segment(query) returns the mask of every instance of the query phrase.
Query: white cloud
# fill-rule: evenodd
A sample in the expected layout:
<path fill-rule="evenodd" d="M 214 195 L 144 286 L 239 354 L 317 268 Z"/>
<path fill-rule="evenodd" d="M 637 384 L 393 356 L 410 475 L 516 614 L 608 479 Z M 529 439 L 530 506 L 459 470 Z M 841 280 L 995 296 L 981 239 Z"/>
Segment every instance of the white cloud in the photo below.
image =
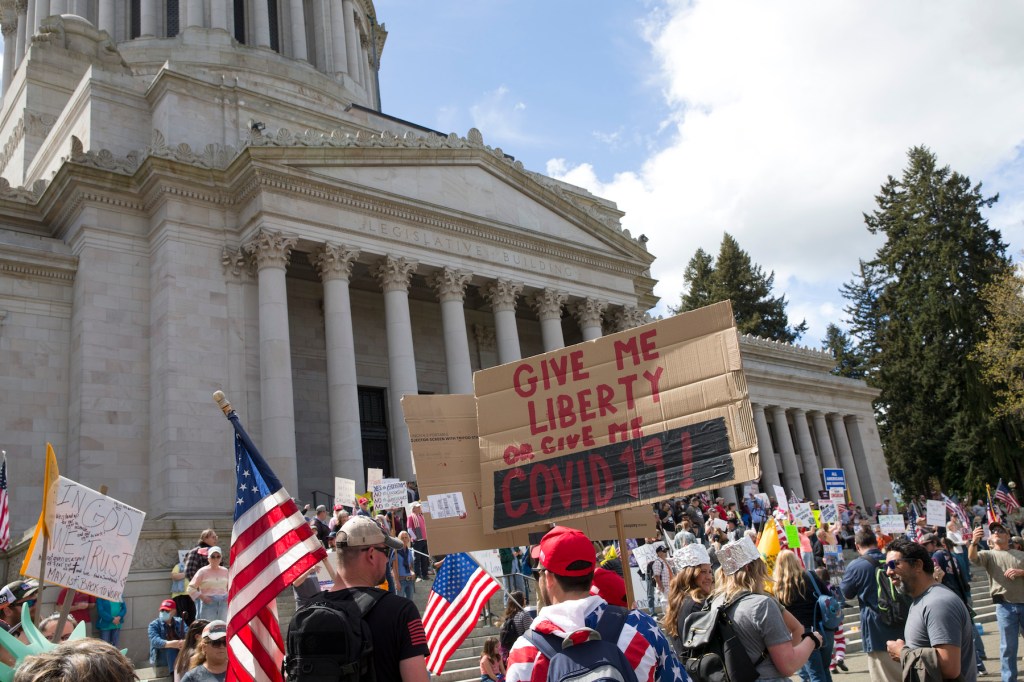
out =
<path fill-rule="evenodd" d="M 777 292 L 788 294 L 792 321 L 807 317 L 812 329 L 802 342 L 817 345 L 827 323 L 841 317 L 838 285 L 850 278 L 859 258 L 870 258 L 879 243 L 863 226 L 862 213 L 874 209 L 874 196 L 888 175 L 901 173 L 908 147 L 925 143 L 941 161 L 985 184 L 988 194 L 1003 185 L 1003 203 L 989 216 L 1017 252 L 1023 245 L 1024 196 L 1019 179 L 1024 176 L 1024 77 L 1023 4 L 1008 1 L 984 3 L 930 2 L 761 2 L 757 0 L 670 0 L 652 11 L 645 32 L 660 67 L 660 79 L 676 133 L 670 145 L 654 153 L 639 171 L 599 180 L 590 164 L 550 163 L 547 171 L 616 201 L 627 213 L 623 226 L 649 237 L 663 304 L 675 302 L 683 287 L 681 272 L 698 245 L 716 254 L 723 230 L 731 233 L 763 268 L 776 271 Z"/>
<path fill-rule="evenodd" d="M 495 90 L 484 94 L 481 99 L 470 107 L 470 116 L 473 126 L 481 130 L 485 135 L 485 142 L 489 140 L 501 140 L 503 144 L 533 144 L 537 139 L 526 132 L 527 124 L 525 118 L 526 104 L 521 101 L 511 101 L 509 87 L 502 85 Z"/>

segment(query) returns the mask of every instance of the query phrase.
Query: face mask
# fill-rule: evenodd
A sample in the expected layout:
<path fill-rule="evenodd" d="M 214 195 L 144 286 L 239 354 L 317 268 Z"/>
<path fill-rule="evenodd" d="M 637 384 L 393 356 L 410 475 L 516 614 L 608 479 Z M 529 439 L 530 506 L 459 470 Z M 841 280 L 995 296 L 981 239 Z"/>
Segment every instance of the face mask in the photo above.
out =
<path fill-rule="evenodd" d="M 161 611 L 159 615 L 159 617 L 162 622 L 166 622 L 170 621 L 171 617 L 171 616 L 170 612 L 166 611 Z"/>

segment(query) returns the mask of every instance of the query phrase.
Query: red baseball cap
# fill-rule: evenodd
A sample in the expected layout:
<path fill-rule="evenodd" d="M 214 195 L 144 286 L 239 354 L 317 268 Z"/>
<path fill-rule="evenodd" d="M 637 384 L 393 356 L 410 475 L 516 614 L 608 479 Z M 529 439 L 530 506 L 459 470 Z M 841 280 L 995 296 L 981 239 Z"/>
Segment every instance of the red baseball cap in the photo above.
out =
<path fill-rule="evenodd" d="M 160 610 L 163 611 L 172 611 L 176 610 L 176 603 L 171 599 L 166 599 L 161 603 Z"/>
<path fill-rule="evenodd" d="M 589 538 L 580 530 L 560 526 L 556 526 L 540 540 L 538 558 L 541 566 L 557 575 L 568 577 L 577 577 L 586 575 L 594 571 L 596 564 L 596 557 L 594 547 Z M 587 566 L 571 569 L 567 568 L 575 562 L 587 562 Z"/>
<path fill-rule="evenodd" d="M 626 594 L 626 589 L 624 579 L 614 572 L 598 566 L 595 570 L 591 590 L 591 594 L 596 594 L 610 604 L 623 607 L 627 607 Z"/>

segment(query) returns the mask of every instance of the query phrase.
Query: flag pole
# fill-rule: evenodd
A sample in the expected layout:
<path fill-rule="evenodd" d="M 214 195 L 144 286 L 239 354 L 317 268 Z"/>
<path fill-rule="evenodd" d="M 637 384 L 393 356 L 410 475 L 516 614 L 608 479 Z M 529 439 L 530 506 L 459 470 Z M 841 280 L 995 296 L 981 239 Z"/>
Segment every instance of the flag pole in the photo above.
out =
<path fill-rule="evenodd" d="M 631 578 L 624 580 L 626 590 L 627 608 L 634 608 L 635 598 L 631 577 L 628 572 L 629 570 L 630 550 L 628 546 L 621 510 L 615 510 L 616 529 L 620 547 L 619 558 L 623 568 L 623 574 L 624 578 L 628 576 Z"/>

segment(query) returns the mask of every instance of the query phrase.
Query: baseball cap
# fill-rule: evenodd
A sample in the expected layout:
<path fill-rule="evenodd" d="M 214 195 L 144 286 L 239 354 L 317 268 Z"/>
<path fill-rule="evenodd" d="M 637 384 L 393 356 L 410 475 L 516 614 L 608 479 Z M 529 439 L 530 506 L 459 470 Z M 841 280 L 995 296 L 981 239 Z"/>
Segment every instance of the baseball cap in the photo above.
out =
<path fill-rule="evenodd" d="M 361 505 L 368 504 L 368 499 L 364 497 L 359 497 L 358 500 L 358 504 Z"/>
<path fill-rule="evenodd" d="M 938 541 L 938 536 L 934 533 L 926 533 L 922 535 L 920 540 L 920 544 L 937 543 Z"/>
<path fill-rule="evenodd" d="M 210 556 L 214 554 L 217 554 L 223 557 L 223 552 L 219 546 L 213 546 L 208 549 L 207 556 Z"/>
<path fill-rule="evenodd" d="M 575 577 L 584 576 L 593 572 L 596 565 L 596 557 L 594 547 L 589 538 L 581 531 L 572 528 L 556 526 L 545 535 L 539 545 L 539 562 L 545 569 L 557 575 L 568 577 Z M 586 566 L 570 569 L 569 566 L 576 562 L 586 562 Z"/>
<path fill-rule="evenodd" d="M 13 601 L 19 601 L 31 598 L 35 595 L 39 587 L 37 580 L 18 580 L 7 584 L 3 590 L 5 594 L 9 591 L 13 597 Z"/>
<path fill-rule="evenodd" d="M 1006 532 L 1006 527 L 1000 522 L 996 521 L 990 523 L 988 527 L 990 532 L 992 532 L 997 528 L 1005 532 Z"/>
<path fill-rule="evenodd" d="M 396 538 L 390 536 L 373 520 L 364 516 L 356 516 L 351 518 L 337 531 L 336 542 L 342 546 L 351 547 L 359 547 L 383 544 L 393 549 L 404 549 L 404 544 Z"/>
<path fill-rule="evenodd" d="M 339 504 L 334 506 L 334 511 L 340 511 L 344 509 L 343 505 L 342 505 Z"/>
<path fill-rule="evenodd" d="M 658 543 L 655 547 L 655 549 L 656 553 L 661 552 L 667 552 L 668 550 L 666 546 L 662 543 Z"/>
<path fill-rule="evenodd" d="M 594 572 L 594 576 L 590 592 L 599 596 L 607 602 L 612 605 L 624 607 L 627 605 L 625 583 L 623 578 L 613 571 L 608 570 L 601 567 L 597 567 Z"/>
<path fill-rule="evenodd" d="M 176 610 L 176 603 L 171 599 L 166 599 L 161 602 L 159 610 L 164 611 L 169 611 Z"/>
<path fill-rule="evenodd" d="M 215 641 L 226 638 L 226 622 L 222 620 L 215 620 L 208 623 L 204 628 L 202 634 L 203 638 Z"/>

